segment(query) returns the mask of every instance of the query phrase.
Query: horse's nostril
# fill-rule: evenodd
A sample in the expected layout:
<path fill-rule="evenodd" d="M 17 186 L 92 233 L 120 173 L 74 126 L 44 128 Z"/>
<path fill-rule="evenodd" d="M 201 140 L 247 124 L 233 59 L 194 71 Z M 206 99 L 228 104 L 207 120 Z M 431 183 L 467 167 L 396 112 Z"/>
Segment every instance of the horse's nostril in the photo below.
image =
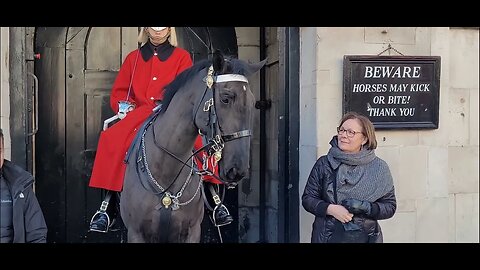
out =
<path fill-rule="evenodd" d="M 242 180 L 245 176 L 245 173 L 240 173 L 238 169 L 234 167 L 230 169 L 229 169 L 226 176 L 231 181 L 238 181 Z"/>

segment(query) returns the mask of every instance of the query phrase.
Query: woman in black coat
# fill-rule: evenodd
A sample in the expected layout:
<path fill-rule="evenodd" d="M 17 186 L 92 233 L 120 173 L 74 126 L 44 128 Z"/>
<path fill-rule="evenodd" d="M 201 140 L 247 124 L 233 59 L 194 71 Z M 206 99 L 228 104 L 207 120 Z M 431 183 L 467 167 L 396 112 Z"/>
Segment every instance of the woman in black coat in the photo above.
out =
<path fill-rule="evenodd" d="M 350 242 L 361 243 L 374 242 L 379 243 L 383 242 L 383 235 L 377 220 L 392 218 L 396 210 L 396 201 L 393 180 L 387 163 L 376 156 L 374 150 L 377 146 L 374 126 L 366 116 L 351 112 L 344 115 L 337 130 L 337 134 L 330 142 L 331 147 L 327 155 L 321 156 L 314 165 L 309 176 L 302 198 L 302 204 L 305 210 L 315 215 L 312 231 L 311 242 L 316 243 L 339 242 Z"/>

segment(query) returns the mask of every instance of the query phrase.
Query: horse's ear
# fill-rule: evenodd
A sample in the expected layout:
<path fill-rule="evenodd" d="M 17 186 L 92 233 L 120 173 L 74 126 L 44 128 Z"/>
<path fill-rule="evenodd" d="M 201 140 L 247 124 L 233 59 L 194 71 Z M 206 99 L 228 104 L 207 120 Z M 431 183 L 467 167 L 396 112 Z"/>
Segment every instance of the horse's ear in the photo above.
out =
<path fill-rule="evenodd" d="M 223 56 L 219 50 L 215 50 L 214 54 L 213 52 L 213 57 L 212 61 L 214 70 L 216 73 L 224 71 L 223 70 L 224 63 L 225 61 Z"/>
<path fill-rule="evenodd" d="M 250 63 L 247 65 L 248 67 L 246 71 L 246 76 L 249 76 L 256 73 L 257 72 L 266 64 L 267 60 L 267 58 L 257 63 Z"/>

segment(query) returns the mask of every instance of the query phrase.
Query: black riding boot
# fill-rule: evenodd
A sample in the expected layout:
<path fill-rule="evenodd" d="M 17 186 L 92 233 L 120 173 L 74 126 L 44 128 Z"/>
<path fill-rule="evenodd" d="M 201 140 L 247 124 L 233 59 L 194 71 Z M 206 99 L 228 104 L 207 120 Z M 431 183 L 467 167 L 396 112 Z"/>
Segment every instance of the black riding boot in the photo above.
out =
<path fill-rule="evenodd" d="M 216 206 L 213 210 L 212 218 L 215 226 L 218 227 L 230 224 L 233 220 L 233 218 L 230 214 L 226 206 L 221 202 L 220 198 L 213 188 L 212 184 L 208 183 L 210 184 L 207 184 L 211 193 L 213 197 L 214 202 Z"/>
<path fill-rule="evenodd" d="M 118 202 L 117 192 L 107 191 L 107 192 L 99 210 L 95 213 L 91 220 L 89 229 L 92 231 L 106 233 L 110 227 L 112 227 L 115 222 L 118 212 L 117 206 Z"/>

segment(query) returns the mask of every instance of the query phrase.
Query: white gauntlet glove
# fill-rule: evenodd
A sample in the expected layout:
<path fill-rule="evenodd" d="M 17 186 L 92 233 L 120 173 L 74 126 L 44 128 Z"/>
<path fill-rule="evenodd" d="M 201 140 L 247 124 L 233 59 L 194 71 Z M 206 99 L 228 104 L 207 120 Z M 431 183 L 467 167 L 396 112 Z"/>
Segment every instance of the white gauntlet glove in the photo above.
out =
<path fill-rule="evenodd" d="M 118 102 L 119 106 L 119 110 L 117 114 L 118 118 L 120 119 L 124 119 L 128 112 L 132 111 L 135 107 L 135 104 L 128 101 L 120 101 Z"/>

